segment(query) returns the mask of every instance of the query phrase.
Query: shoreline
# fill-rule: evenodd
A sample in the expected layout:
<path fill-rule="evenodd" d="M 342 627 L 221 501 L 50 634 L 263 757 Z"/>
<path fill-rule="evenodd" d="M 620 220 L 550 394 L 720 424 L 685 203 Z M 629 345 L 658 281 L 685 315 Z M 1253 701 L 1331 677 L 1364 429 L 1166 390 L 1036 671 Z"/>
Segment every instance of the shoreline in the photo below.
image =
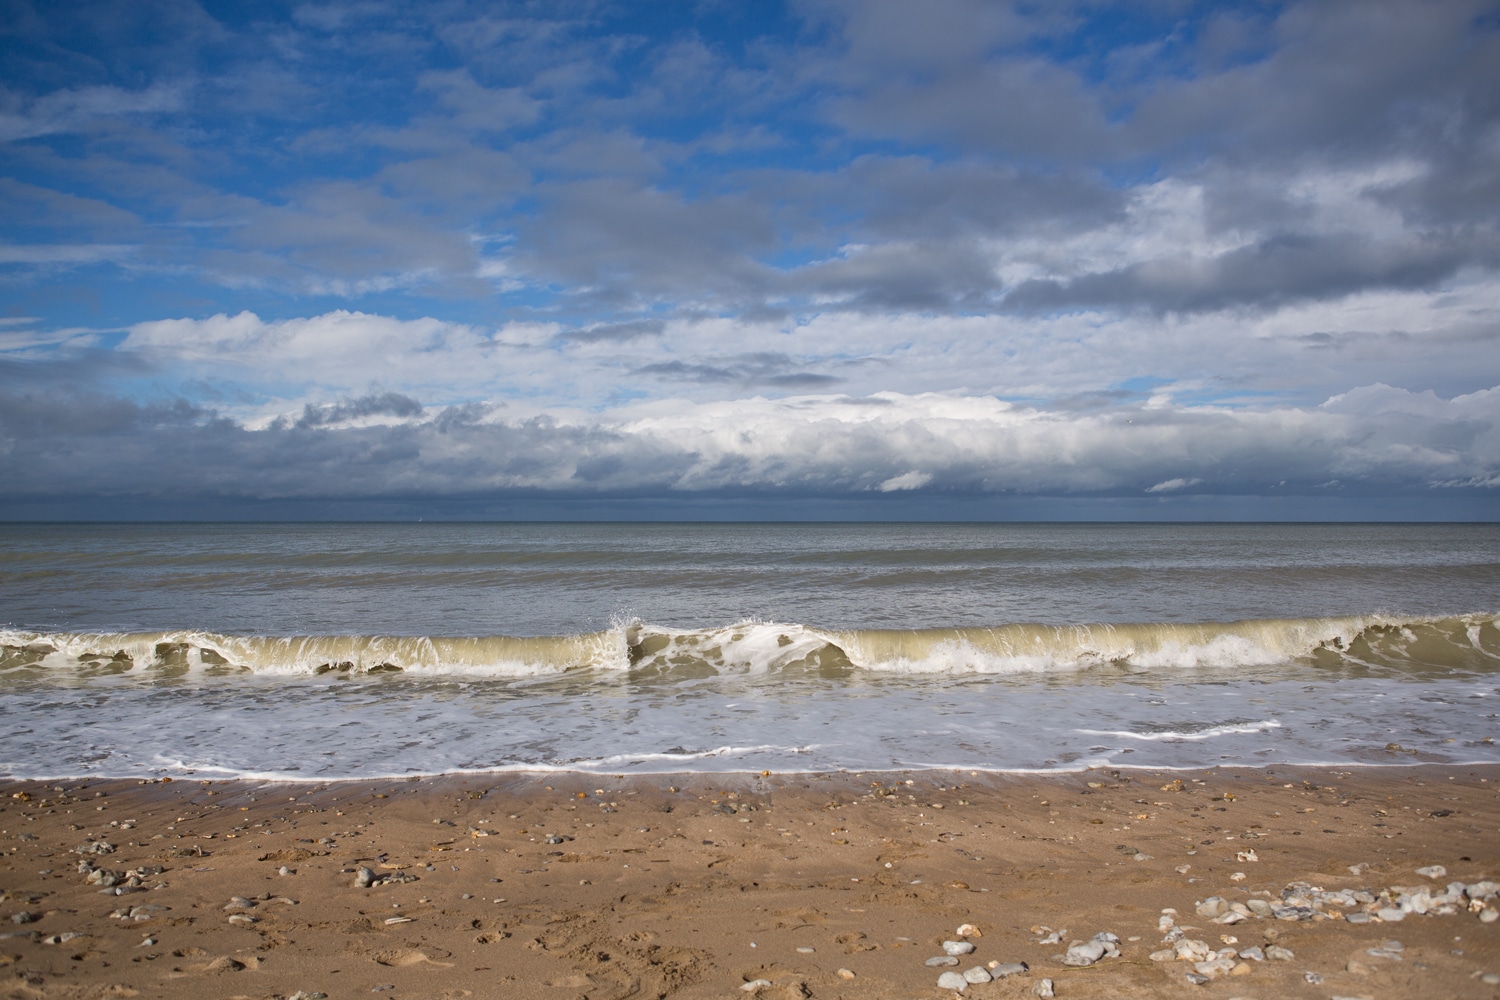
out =
<path fill-rule="evenodd" d="M 761 998 L 949 997 L 938 976 L 991 963 L 1026 963 L 1030 970 L 968 987 L 965 996 L 1029 996 L 1047 978 L 1058 996 L 1500 996 L 1500 924 L 1479 919 L 1500 902 L 1462 899 L 1450 915 L 1387 912 L 1405 896 L 1378 893 L 1424 886 L 1441 900 L 1447 883 L 1500 879 L 1500 765 L 1417 764 L 1112 768 L 1026 774 L 959 769 L 867 772 L 490 772 L 340 781 L 202 778 L 0 780 L 0 979 L 13 996 L 310 996 L 622 998 L 744 996 L 742 985 L 762 979 Z M 1160 922 L 1167 907 L 1185 940 L 1240 952 L 1201 988 L 1188 982 L 1198 963 L 1150 957 L 1174 946 Z M 1297 882 L 1373 897 L 1347 906 L 1313 899 L 1304 920 L 1259 915 Z M 1116 934 L 1121 955 L 1068 966 L 1057 957 L 1099 933 Z M 926 967 L 964 923 L 981 932 L 957 967 Z M 1195 911 L 1212 896 L 1249 914 L 1227 924 Z M 1293 952 L 1287 961 L 1263 957 L 1273 945 Z M 73 852 L 104 840 L 109 853 Z M 378 881 L 357 888 L 362 867 Z"/>

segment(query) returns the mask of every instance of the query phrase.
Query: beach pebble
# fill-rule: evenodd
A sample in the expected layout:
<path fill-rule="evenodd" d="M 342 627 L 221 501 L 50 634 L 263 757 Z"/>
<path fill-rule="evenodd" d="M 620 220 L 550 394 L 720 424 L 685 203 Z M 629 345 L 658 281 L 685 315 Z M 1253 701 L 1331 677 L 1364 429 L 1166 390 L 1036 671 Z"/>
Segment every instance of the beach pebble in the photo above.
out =
<path fill-rule="evenodd" d="M 232 896 L 229 903 L 222 908 L 226 910 L 250 909 L 255 907 L 256 903 L 244 897 L 238 896 Z"/>
<path fill-rule="evenodd" d="M 1433 865 L 1415 869 L 1416 874 L 1420 875 L 1426 878 L 1435 879 L 1443 878 L 1447 875 L 1447 871 L 1445 867 L 1441 865 Z"/>
<path fill-rule="evenodd" d="M 811 954 L 815 953 L 816 949 L 808 946 L 801 946 L 796 948 L 796 952 L 804 954 Z"/>
<path fill-rule="evenodd" d="M 293 870 L 287 866 L 283 865 L 279 869 L 278 875 L 282 876 L 286 876 L 294 874 Z"/>
<path fill-rule="evenodd" d="M 316 991 L 311 992 L 299 990 L 290 996 L 286 1000 L 326 1000 L 327 994 Z"/>
<path fill-rule="evenodd" d="M 991 981 L 993 977 L 987 969 L 981 966 L 977 966 L 961 973 L 963 977 L 969 984 L 978 984 L 987 983 Z"/>
<path fill-rule="evenodd" d="M 365 888 L 369 887 L 375 883 L 377 879 L 376 873 L 371 869 L 361 865 L 357 870 L 355 885 L 357 887 Z"/>
<path fill-rule="evenodd" d="M 22 910 L 13 914 L 11 918 L 12 922 L 19 925 L 33 922 L 39 919 L 41 915 Z"/>
<path fill-rule="evenodd" d="M 1479 913 L 1479 920 L 1484 923 L 1492 923 L 1500 918 L 1500 911 L 1490 908 L 1486 908 Z"/>
<path fill-rule="evenodd" d="M 941 989 L 949 989 L 961 992 L 967 989 L 969 983 L 962 974 L 952 971 L 941 973 L 936 985 Z"/>
<path fill-rule="evenodd" d="M 1229 974 L 1238 963 L 1233 957 L 1221 956 L 1209 960 L 1195 963 L 1194 968 L 1198 973 L 1212 979 Z"/>
<path fill-rule="evenodd" d="M 1493 986 L 1500 985 L 1500 974 L 1492 973 L 1484 973 L 1479 978 L 1482 983 Z"/>
<path fill-rule="evenodd" d="M 957 928 L 956 933 L 958 936 L 967 938 L 972 937 L 976 938 L 983 937 L 978 927 L 970 923 L 964 923 Z"/>
<path fill-rule="evenodd" d="M 1035 996 L 1042 998 L 1054 998 L 1055 994 L 1053 981 L 1049 978 L 1044 978 L 1033 987 L 1032 992 Z"/>
<path fill-rule="evenodd" d="M 1063 966 L 1090 966 L 1103 958 L 1119 958 L 1122 949 L 1116 948 L 1120 940 L 1105 930 L 1085 942 L 1075 942 L 1068 947 L 1068 954 L 1061 958 Z"/>
<path fill-rule="evenodd" d="M 1210 977 L 1196 972 L 1188 972 L 1185 976 L 1187 982 L 1193 985 L 1204 985 L 1210 981 Z"/>
<path fill-rule="evenodd" d="M 228 919 L 229 923 L 242 926 L 249 926 L 256 923 L 255 918 L 245 914 L 238 913 L 231 915 Z"/>
<path fill-rule="evenodd" d="M 1198 917 L 1206 919 L 1213 919 L 1221 916 L 1229 911 L 1229 904 L 1224 898 L 1212 896 L 1196 904 L 1195 911 Z"/>
<path fill-rule="evenodd" d="M 1272 905 L 1264 899 L 1252 898 L 1246 901 L 1245 906 L 1253 915 L 1260 917 L 1269 917 L 1273 915 Z"/>
<path fill-rule="evenodd" d="M 747 981 L 740 986 L 741 990 L 748 993 L 754 993 L 765 987 L 772 986 L 772 981 L 763 978 Z"/>
<path fill-rule="evenodd" d="M 1265 951 L 1266 959 L 1274 961 L 1291 961 L 1295 956 L 1291 950 L 1281 946 L 1272 944 L 1266 947 Z"/>
<path fill-rule="evenodd" d="M 924 964 L 928 967 L 934 967 L 957 966 L 960 960 L 955 956 L 946 956 L 938 956 L 927 959 Z"/>
<path fill-rule="evenodd" d="M 1239 955 L 1240 958 L 1259 962 L 1265 960 L 1266 956 L 1262 948 L 1258 946 L 1254 946 L 1240 950 Z"/>
<path fill-rule="evenodd" d="M 1311 985 L 1319 985 L 1323 983 L 1324 979 L 1320 974 L 1312 971 L 1306 971 L 1303 976 L 1304 980 Z"/>
<path fill-rule="evenodd" d="M 1029 971 L 1029 966 L 1026 962 L 1004 963 L 994 962 L 987 966 L 988 972 L 993 980 L 998 980 Z"/>
<path fill-rule="evenodd" d="M 971 943 L 967 941 L 961 941 L 947 940 L 942 943 L 942 947 L 945 953 L 950 956 L 956 956 L 970 954 L 975 950 L 975 946 Z"/>
<path fill-rule="evenodd" d="M 1399 922 L 1403 920 L 1405 916 L 1405 912 L 1397 907 L 1385 907 L 1378 910 L 1374 916 L 1385 922 Z"/>
<path fill-rule="evenodd" d="M 846 968 L 839 968 L 836 974 L 841 978 L 848 980 L 855 978 L 856 975 L 853 971 Z"/>

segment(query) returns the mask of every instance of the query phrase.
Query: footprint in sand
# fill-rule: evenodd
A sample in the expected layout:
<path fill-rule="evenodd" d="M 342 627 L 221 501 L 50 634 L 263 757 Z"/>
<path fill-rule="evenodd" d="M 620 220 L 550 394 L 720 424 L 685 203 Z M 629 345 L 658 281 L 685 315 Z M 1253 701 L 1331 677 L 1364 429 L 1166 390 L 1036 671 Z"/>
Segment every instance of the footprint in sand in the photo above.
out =
<path fill-rule="evenodd" d="M 594 981 L 587 975 L 580 973 L 570 975 L 547 981 L 546 985 L 550 987 L 573 988 L 585 988 L 595 985 Z"/>
<path fill-rule="evenodd" d="M 378 952 L 370 956 L 372 960 L 384 966 L 393 967 L 404 967 L 427 963 L 443 967 L 452 968 L 452 963 L 442 962 L 419 949 L 397 949 L 386 951 Z"/>

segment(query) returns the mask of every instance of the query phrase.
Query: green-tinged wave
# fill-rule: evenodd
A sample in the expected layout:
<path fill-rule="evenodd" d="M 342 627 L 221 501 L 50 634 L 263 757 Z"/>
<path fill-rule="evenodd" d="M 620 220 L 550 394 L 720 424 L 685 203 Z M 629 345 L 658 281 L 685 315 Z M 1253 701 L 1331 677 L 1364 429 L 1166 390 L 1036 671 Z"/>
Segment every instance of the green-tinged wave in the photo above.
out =
<path fill-rule="evenodd" d="M 1110 667 L 1138 672 L 1255 667 L 1289 663 L 1430 671 L 1490 671 L 1500 667 L 1500 619 L 1492 613 L 1430 618 L 1371 616 L 1184 624 L 1005 625 L 991 628 L 829 631 L 805 625 L 753 621 L 709 629 L 671 629 L 634 621 L 596 632 L 562 636 L 234 636 L 205 631 L 74 633 L 0 630 L 0 675 L 57 671 L 90 676 L 121 674 L 176 676 L 193 674 L 342 675 L 393 673 L 505 678 L 545 677 L 583 671 L 688 676 L 783 670 L 856 671 L 914 674 L 1030 674 Z"/>

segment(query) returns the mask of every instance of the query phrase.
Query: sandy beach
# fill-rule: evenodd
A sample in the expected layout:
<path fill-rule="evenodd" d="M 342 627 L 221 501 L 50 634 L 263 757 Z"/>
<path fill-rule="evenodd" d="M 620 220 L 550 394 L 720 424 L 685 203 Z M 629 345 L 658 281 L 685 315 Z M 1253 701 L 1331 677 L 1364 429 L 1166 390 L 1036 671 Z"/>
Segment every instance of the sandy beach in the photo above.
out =
<path fill-rule="evenodd" d="M 963 772 L 809 775 L 670 775 L 613 779 L 573 774 L 477 776 L 304 785 L 182 780 L 7 783 L 0 823 L 4 997 L 534 997 L 564 1000 L 646 997 L 884 998 L 950 996 L 938 976 L 999 963 L 1026 963 L 1027 970 L 967 987 L 967 996 L 1034 996 L 1046 978 L 1057 996 L 1486 997 L 1500 995 L 1500 923 L 1481 919 L 1497 903 L 1466 900 L 1394 918 L 1393 902 L 1500 875 L 1500 768 L 1414 768 L 1361 770 L 1092 771 L 1058 778 L 997 777 Z M 1203 986 L 1188 981 L 1202 955 L 1162 959 L 1183 940 L 1235 952 Z M 1072 966 L 1061 958 L 1100 932 L 1118 936 L 1118 956 Z M 1322 891 L 1369 890 L 1368 902 L 1311 902 L 1303 882 Z M 954 966 L 928 966 L 950 940 L 974 945 Z"/>

